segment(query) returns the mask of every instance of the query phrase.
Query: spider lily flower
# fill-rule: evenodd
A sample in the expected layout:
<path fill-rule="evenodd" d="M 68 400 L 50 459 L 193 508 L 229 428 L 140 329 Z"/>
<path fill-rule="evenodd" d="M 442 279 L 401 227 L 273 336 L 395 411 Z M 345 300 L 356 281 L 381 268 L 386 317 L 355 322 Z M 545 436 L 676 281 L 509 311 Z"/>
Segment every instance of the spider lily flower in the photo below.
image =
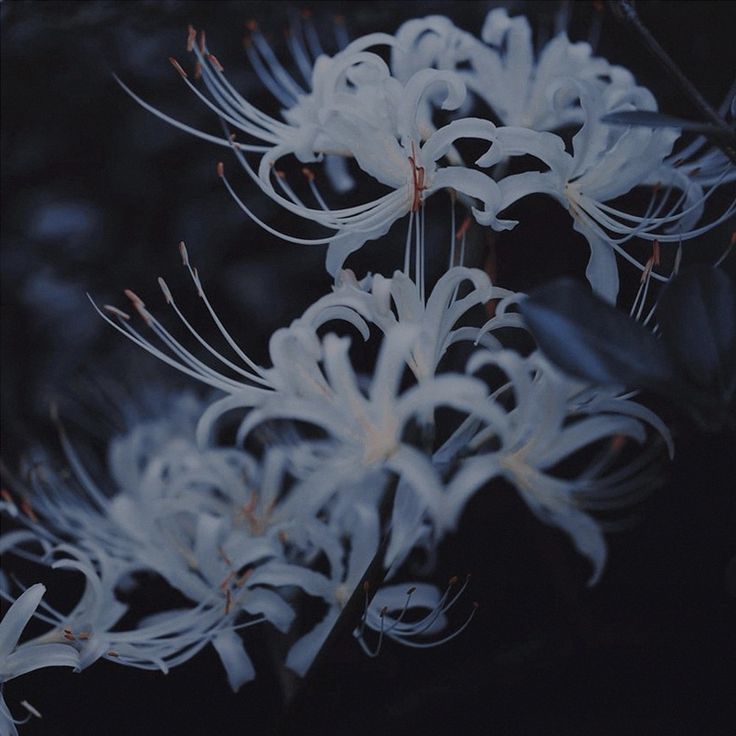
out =
<path fill-rule="evenodd" d="M 290 606 L 270 588 L 252 585 L 247 578 L 255 565 L 284 553 L 277 528 L 270 528 L 269 514 L 275 510 L 278 485 L 273 473 L 259 476 L 256 461 L 236 450 L 199 451 L 193 444 L 194 428 L 190 422 L 188 442 L 183 440 L 181 425 L 162 427 L 163 419 L 135 429 L 115 442 L 110 452 L 112 472 L 124 468 L 116 494 L 108 495 L 97 486 L 62 430 L 62 442 L 73 476 L 70 481 L 42 467 L 31 478 L 35 517 L 26 521 L 30 532 L 12 532 L 0 538 L 0 547 L 53 569 L 71 569 L 84 575 L 87 582 L 82 598 L 68 615 L 46 606 L 41 618 L 54 626 L 47 639 L 71 641 L 78 649 L 82 668 L 102 657 L 130 666 L 165 671 L 184 662 L 211 642 L 220 655 L 234 690 L 255 674 L 236 630 L 267 621 L 283 632 L 295 616 Z M 116 628 L 128 608 L 117 599 L 114 590 L 132 585 L 131 575 L 138 572 L 154 573 L 193 602 L 191 608 L 159 613 L 126 631 Z M 145 442 L 154 437 L 164 442 L 155 448 Z M 42 555 L 29 550 L 28 545 L 41 546 Z"/>
<path fill-rule="evenodd" d="M 235 150 L 235 155 L 264 193 L 286 210 L 335 232 L 332 236 L 310 239 L 296 238 L 274 230 L 258 219 L 238 196 L 220 167 L 220 173 L 231 195 L 245 213 L 269 231 L 290 242 L 305 244 L 329 243 L 327 270 L 334 275 L 350 254 L 367 242 L 385 234 L 394 222 L 410 213 L 418 213 L 427 197 L 442 189 L 452 189 L 471 202 L 480 202 L 482 207 L 470 206 L 476 221 L 497 230 L 507 229 L 512 225 L 495 217 L 499 204 L 499 191 L 495 181 L 480 171 L 463 166 L 441 166 L 440 161 L 451 152 L 455 143 L 464 137 L 492 143 L 494 126 L 483 120 L 471 118 L 453 122 L 429 134 L 421 124 L 422 101 L 430 91 L 447 90 L 441 109 L 456 110 L 466 98 L 465 86 L 456 74 L 429 69 L 418 71 L 404 86 L 391 76 L 378 56 L 363 53 L 358 67 L 367 66 L 374 56 L 378 82 L 361 86 L 348 100 L 336 95 L 332 105 L 324 107 L 319 113 L 321 130 L 356 162 L 359 168 L 379 183 L 394 190 L 373 201 L 344 209 L 330 209 L 316 187 L 311 186 L 317 206 L 307 206 L 278 175 L 276 165 L 281 158 L 294 152 L 289 145 L 277 146 L 262 157 L 256 174 L 241 151 Z"/>
<path fill-rule="evenodd" d="M 574 479 L 557 477 L 554 469 L 557 464 L 581 450 L 607 438 L 617 447 L 625 437 L 642 444 L 646 437 L 644 423 L 648 424 L 663 436 L 672 452 L 669 434 L 661 421 L 653 412 L 611 391 L 595 391 L 562 375 L 536 352 L 526 359 L 511 351 L 481 351 L 470 358 L 468 369 L 471 373 L 489 365 L 500 368 L 509 380 L 491 395 L 495 417 L 477 432 L 469 418 L 472 436 L 458 456 L 459 468 L 448 484 L 437 520 L 439 528 L 455 528 L 469 498 L 493 478 L 503 477 L 515 487 L 532 512 L 543 522 L 559 527 L 570 536 L 577 550 L 590 559 L 594 569 L 589 585 L 597 583 L 605 565 L 606 548 L 600 526 L 586 513 L 586 509 L 613 508 L 635 496 L 652 477 L 638 460 L 630 467 L 609 470 L 616 453 L 608 450 L 594 460 Z M 513 408 L 504 408 L 498 397 L 513 392 Z M 468 424 L 457 431 L 459 435 L 467 434 Z"/>
<path fill-rule="evenodd" d="M 300 397 L 275 393 L 246 416 L 238 431 L 238 440 L 244 440 L 251 431 L 265 421 L 276 419 L 289 419 L 308 423 L 322 429 L 327 435 L 334 450 L 328 452 L 322 467 L 305 480 L 301 493 L 315 511 L 331 497 L 339 486 L 376 471 L 391 471 L 403 478 L 430 507 L 435 507 L 443 491 L 429 460 L 420 452 L 401 438 L 410 419 L 431 417 L 436 407 L 446 406 L 465 413 L 475 412 L 487 393 L 482 383 L 465 376 L 447 374 L 427 379 L 401 393 L 400 388 L 410 349 L 416 337 L 416 329 L 400 325 L 393 328 L 384 338 L 367 396 L 360 390 L 358 379 L 349 359 L 350 339 L 328 334 L 323 340 L 324 370 L 327 391 L 321 396 Z"/>
<path fill-rule="evenodd" d="M 19 640 L 26 626 L 36 611 L 46 590 L 44 585 L 37 583 L 24 591 L 13 603 L 0 622 L 0 685 L 14 678 L 45 667 L 65 666 L 79 670 L 79 657 L 77 652 L 68 642 L 62 643 L 44 642 L 40 639 L 34 639 L 19 645 Z M 4 736 L 17 736 L 16 725 L 26 721 L 14 719 L 4 699 L 0 688 L 0 733 Z"/>
<path fill-rule="evenodd" d="M 254 572 L 254 580 L 259 580 L 261 575 L 272 584 L 276 583 L 287 588 L 298 588 L 313 597 L 322 599 L 328 606 L 322 619 L 292 646 L 287 656 L 286 665 L 300 676 L 305 676 L 334 626 L 344 607 L 355 591 L 378 549 L 380 538 L 380 522 L 375 506 L 353 502 L 338 519 L 333 519 L 329 525 L 320 524 L 311 526 L 310 532 L 315 548 L 321 550 L 327 559 L 329 570 L 326 574 L 295 565 L 278 561 L 268 562 Z M 379 633 L 381 639 L 385 636 L 408 646 L 426 646 L 439 644 L 454 637 L 458 631 L 441 641 L 416 643 L 415 638 L 434 635 L 446 626 L 445 612 L 452 606 L 464 589 L 450 596 L 448 592 L 441 596 L 435 586 L 418 583 L 411 586 L 407 595 L 407 585 L 386 586 L 379 589 L 371 603 L 367 606 L 360 624 L 355 633 L 364 651 L 375 657 L 365 643 L 366 627 Z M 408 610 L 423 609 L 428 612 L 420 621 L 409 622 L 404 620 Z M 385 615 L 389 611 L 399 611 L 398 615 Z M 347 551 L 344 542 L 350 540 Z"/>
<path fill-rule="evenodd" d="M 564 31 L 558 34 L 541 49 L 536 59 L 532 41 L 532 29 L 525 16 L 509 17 L 505 8 L 496 8 L 489 12 L 480 35 L 491 53 L 479 54 L 473 61 L 472 82 L 467 82 L 474 92 L 492 108 L 504 125 L 524 127 L 539 131 L 551 131 L 584 121 L 585 112 L 570 99 L 566 105 L 553 104 L 549 93 L 557 80 L 567 77 L 574 78 L 601 90 L 610 85 L 626 88 L 634 85 L 634 79 L 629 71 L 602 58 L 593 56 L 591 46 L 586 42 L 571 43 Z"/>
<path fill-rule="evenodd" d="M 259 188 L 282 207 L 333 232 L 329 236 L 313 238 L 294 237 L 277 231 L 260 220 L 236 194 L 221 166 L 217 167 L 231 195 L 245 213 L 269 231 L 291 242 L 303 244 L 330 244 L 327 265 L 333 275 L 349 255 L 368 241 L 384 235 L 396 220 L 419 209 L 423 201 L 438 189 L 453 188 L 470 199 L 479 201 L 484 208 L 472 208 L 477 221 L 501 230 L 509 225 L 496 219 L 499 192 L 494 181 L 480 171 L 460 166 L 442 167 L 437 163 L 448 154 L 459 137 L 475 137 L 479 125 L 466 124 L 434 131 L 427 127 L 421 113 L 427 93 L 437 94 L 438 87 L 447 90 L 441 105 L 444 110 L 456 110 L 466 98 L 465 86 L 455 73 L 426 69 L 419 71 L 403 84 L 391 76 L 389 68 L 378 55 L 365 50 L 379 44 L 395 45 L 394 38 L 383 34 L 372 34 L 353 42 L 332 58 L 320 56 L 315 63 L 310 94 L 296 97 L 296 103 L 283 113 L 287 123 L 278 122 L 255 109 L 229 86 L 219 62 L 208 52 L 205 44 L 190 43 L 214 102 L 201 93 L 177 64 L 184 81 L 228 125 L 266 145 L 242 144 L 229 136 L 219 139 L 185 126 L 160 113 L 124 87 L 140 103 L 162 119 L 190 132 L 231 147 L 245 171 Z M 326 153 L 354 158 L 361 170 L 392 191 L 376 200 L 347 208 L 330 209 L 318 189 L 310 180 L 315 205 L 307 205 L 279 175 L 276 166 L 282 158 L 293 155 L 303 162 L 317 161 Z M 257 166 L 252 165 L 246 156 L 250 153 L 262 154 Z M 480 123 L 480 140 L 488 140 L 484 125 Z"/>
<path fill-rule="evenodd" d="M 571 43 L 563 31 L 543 47 L 535 59 L 530 22 L 523 16 L 509 17 L 505 8 L 496 8 L 489 12 L 481 33 L 482 41 L 459 29 L 448 18 L 437 16 L 410 20 L 403 24 L 396 34 L 398 45 L 392 48 L 391 68 L 394 75 L 403 82 L 419 69 L 432 67 L 456 72 L 475 96 L 489 106 L 503 125 L 524 127 L 540 131 L 550 131 L 583 121 L 583 111 L 573 103 L 563 107 L 554 106 L 549 93 L 551 84 L 560 78 L 569 77 L 588 81 L 602 87 L 608 84 L 633 85 L 633 77 L 628 71 L 593 55 L 588 43 Z"/>
<path fill-rule="evenodd" d="M 531 193 L 547 194 L 561 203 L 573 217 L 575 230 L 585 237 L 592 251 L 586 275 L 594 290 L 608 301 L 615 301 L 619 285 L 615 253 L 642 270 L 643 266 L 622 247 L 634 238 L 667 243 L 678 242 L 699 236 L 732 215 L 734 204 L 715 220 L 699 227 L 694 226 L 710 193 L 704 194 L 701 185 L 665 162 L 680 131 L 666 128 L 653 129 L 640 126 L 611 126 L 600 121 L 604 114 L 617 109 L 656 109 L 656 103 L 650 92 L 642 87 L 619 87 L 612 84 L 602 92 L 591 85 L 571 78 L 560 83 L 555 94 L 556 103 L 577 96 L 585 115 L 585 121 L 572 140 L 573 154 L 566 153 L 561 139 L 553 134 L 536 132 L 518 128 L 498 128 L 496 134 L 497 146 L 486 158 L 516 155 L 524 151 L 540 159 L 550 170 L 542 172 L 528 172 L 507 176 L 499 182 L 503 209 Z M 651 187 L 653 192 L 645 212 L 640 216 L 606 203 L 642 186 Z M 662 276 L 654 273 L 654 279 L 667 280 Z M 680 190 L 677 197 L 672 190 Z"/>
<path fill-rule="evenodd" d="M 334 146 L 329 140 L 315 141 L 319 128 L 318 112 L 329 104 L 334 94 L 349 93 L 350 87 L 344 74 L 351 65 L 361 60 L 367 48 L 394 43 L 393 37 L 382 33 L 369 34 L 349 44 L 332 58 L 321 53 L 314 62 L 307 90 L 301 88 L 278 61 L 261 34 L 254 28 L 250 43 L 246 43 L 248 54 L 260 78 L 285 107 L 282 113 L 285 121 L 280 121 L 255 107 L 239 94 L 225 76 L 223 67 L 207 47 L 204 32 L 200 32 L 198 39 L 196 30 L 190 27 L 186 49 L 195 55 L 196 76 L 201 77 L 208 95 L 200 91 L 175 58 L 170 60 L 182 79 L 194 94 L 224 122 L 257 143 L 251 144 L 233 140 L 232 136 L 214 136 L 187 125 L 163 113 L 143 100 L 118 78 L 118 82 L 128 94 L 146 109 L 161 119 L 184 131 L 214 143 L 241 151 L 265 153 L 275 146 L 287 146 L 303 162 L 313 161 Z M 304 50 L 296 41 L 290 45 L 294 49 Z M 280 81 L 274 84 L 274 69 Z M 367 54 L 379 61 L 381 57 Z M 261 62 L 265 58 L 267 67 Z"/>
<path fill-rule="evenodd" d="M 211 641 L 217 646 L 218 637 L 228 635 L 228 630 L 220 631 L 217 625 L 221 622 L 214 609 L 201 606 L 185 611 L 175 611 L 158 614 L 141 621 L 137 627 L 127 630 L 112 629 L 128 608 L 115 599 L 114 590 L 122 581 L 115 561 L 100 553 L 93 557 L 67 543 L 54 549 L 52 553 L 67 555 L 51 564 L 48 557 L 39 557 L 35 560 L 40 564 L 48 563 L 52 569 L 65 569 L 77 571 L 85 575 L 86 583 L 81 599 L 70 613 L 64 614 L 49 605 L 42 603 L 35 616 L 54 628 L 33 642 L 50 651 L 62 647 L 70 650 L 74 657 L 74 664 L 80 669 L 87 667 L 101 657 L 129 666 L 145 669 L 159 669 L 166 673 L 171 667 L 186 661 Z"/>
<path fill-rule="evenodd" d="M 493 299 L 505 299 L 513 295 L 509 290 L 493 287 L 487 274 L 481 270 L 455 266 L 441 276 L 427 299 L 424 295 L 422 283 L 416 284 L 405 272 L 396 271 L 390 280 L 378 274 L 359 282 L 351 271 L 341 271 L 332 293 L 320 299 L 307 309 L 300 321 L 306 322 L 316 327 L 331 319 L 340 319 L 353 323 L 366 339 L 369 333 L 367 322 L 377 326 L 385 335 L 398 324 L 415 327 L 417 331 L 408 359 L 408 365 L 418 381 L 434 376 L 440 361 L 449 347 L 460 340 L 477 340 L 478 328 L 455 326 L 468 311 Z M 522 323 L 512 315 L 507 315 L 507 319 L 494 322 L 493 329 Z M 462 297 L 458 299 L 458 288 L 468 281 L 472 289 Z M 478 338 L 490 346 L 496 344 L 485 335 Z"/>

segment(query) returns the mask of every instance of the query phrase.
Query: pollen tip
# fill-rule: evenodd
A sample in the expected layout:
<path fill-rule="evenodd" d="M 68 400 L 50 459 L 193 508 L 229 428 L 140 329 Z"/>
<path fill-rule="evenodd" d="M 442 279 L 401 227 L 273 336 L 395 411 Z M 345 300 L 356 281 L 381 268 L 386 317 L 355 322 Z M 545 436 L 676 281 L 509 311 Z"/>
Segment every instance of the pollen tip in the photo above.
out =
<path fill-rule="evenodd" d="M 141 307 L 145 307 L 145 303 L 130 289 L 124 289 L 124 294 L 132 303 L 135 308 Z"/>
<path fill-rule="evenodd" d="M 38 518 L 33 509 L 28 501 L 24 499 L 20 505 L 21 511 L 29 518 L 34 522 L 38 523 Z"/>
<path fill-rule="evenodd" d="M 20 705 L 28 711 L 32 715 L 37 718 L 42 719 L 42 713 L 26 700 L 20 701 Z"/>
<path fill-rule="evenodd" d="M 111 650 L 107 652 L 107 656 L 114 657 L 116 658 L 120 656 L 118 652 L 114 650 Z"/>
<path fill-rule="evenodd" d="M 184 240 L 180 241 L 178 246 L 179 250 L 182 260 L 184 267 L 189 265 L 188 253 Z"/>
<path fill-rule="evenodd" d="M 306 20 L 311 18 L 312 14 L 311 10 L 307 8 L 303 8 L 300 12 L 301 17 Z"/>
<path fill-rule="evenodd" d="M 281 179 L 285 179 L 286 175 L 284 171 L 282 170 L 275 169 L 274 172 L 277 177 Z"/>
<path fill-rule="evenodd" d="M 458 230 L 456 234 L 456 240 L 461 240 L 462 238 L 467 232 L 472 222 L 471 216 L 466 216 L 466 217 Z"/>
<path fill-rule="evenodd" d="M 480 608 L 480 603 L 477 601 L 473 601 L 472 605 L 473 605 L 474 610 L 478 610 L 479 606 Z"/>
<path fill-rule="evenodd" d="M 448 584 L 449 586 L 453 586 L 457 584 L 458 580 L 458 576 L 453 576 L 449 579 Z"/>
<path fill-rule="evenodd" d="M 163 278 L 159 276 L 158 279 L 158 283 L 164 295 L 167 304 L 172 304 L 173 300 L 171 293 L 166 283 Z"/>
<path fill-rule="evenodd" d="M 130 319 L 130 315 L 123 311 L 111 305 L 103 305 L 103 309 L 108 312 L 115 316 L 127 321 Z"/>
<path fill-rule="evenodd" d="M 335 15 L 333 19 L 334 23 L 338 25 L 344 25 L 346 20 L 345 16 L 343 15 Z"/>
<path fill-rule="evenodd" d="M 218 72 L 223 72 L 224 68 L 214 54 L 208 54 L 207 59 Z"/>
<path fill-rule="evenodd" d="M 202 74 L 202 68 L 201 64 L 198 60 L 195 64 L 194 71 L 194 75 L 193 75 L 195 80 L 199 80 L 201 78 Z"/>
<path fill-rule="evenodd" d="M 730 246 L 736 246 L 736 231 L 731 232 L 730 241 Z"/>
<path fill-rule="evenodd" d="M 363 591 L 367 594 L 370 589 L 370 584 L 368 580 L 365 580 L 363 584 Z"/>
<path fill-rule="evenodd" d="M 309 182 L 313 182 L 314 181 L 316 177 L 313 171 L 307 167 L 303 167 L 300 172 L 306 177 Z"/>
<path fill-rule="evenodd" d="M 700 173 L 701 169 L 701 167 L 696 167 L 691 170 L 690 169 L 689 175 L 692 176 L 696 176 Z"/>
<path fill-rule="evenodd" d="M 217 174 L 220 178 L 224 178 L 224 163 L 222 162 L 218 162 L 216 168 Z"/>
<path fill-rule="evenodd" d="M 206 53 L 206 38 L 205 31 L 201 30 L 199 34 L 199 47 L 202 54 Z"/>
<path fill-rule="evenodd" d="M 246 29 L 252 32 L 256 32 L 258 29 L 258 24 L 256 20 L 252 19 L 249 19 L 245 24 Z"/>
<path fill-rule="evenodd" d="M 7 489 L 3 488 L 1 489 L 0 490 L 0 497 L 4 499 L 7 503 L 14 505 L 15 505 L 11 495 L 9 491 Z"/>
<path fill-rule="evenodd" d="M 179 74 L 185 79 L 189 76 L 187 74 L 185 71 L 174 57 L 169 57 L 169 61 Z"/>
<path fill-rule="evenodd" d="M 192 52 L 196 41 L 196 37 L 197 33 L 196 29 L 190 24 L 188 26 L 187 44 L 186 45 L 187 52 Z"/>

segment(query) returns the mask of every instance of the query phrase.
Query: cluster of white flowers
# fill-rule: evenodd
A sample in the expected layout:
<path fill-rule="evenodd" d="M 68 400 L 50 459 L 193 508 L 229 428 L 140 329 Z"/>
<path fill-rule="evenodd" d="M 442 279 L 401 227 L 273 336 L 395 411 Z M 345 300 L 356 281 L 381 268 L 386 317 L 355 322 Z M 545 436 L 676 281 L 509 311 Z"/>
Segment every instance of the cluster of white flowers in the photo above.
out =
<path fill-rule="evenodd" d="M 305 675 L 349 600 L 361 592 L 368 567 L 379 561 L 384 588 L 368 587 L 354 633 L 368 653 L 367 631 L 418 647 L 446 639 L 447 610 L 457 599 L 457 588 L 396 581 L 412 551 L 421 550 L 431 562 L 440 539 L 457 528 L 468 500 L 497 477 L 511 483 L 538 519 L 564 530 L 593 567 L 592 585 L 604 569 L 606 548 L 600 524 L 588 512 L 617 507 L 653 487 L 652 452 L 645 450 L 629 464 L 617 461 L 625 437 L 650 447 L 656 434 L 671 442 L 659 417 L 618 388 L 598 389 L 563 375 L 535 349 L 515 350 L 509 332 L 531 341 L 515 304 L 524 296 L 492 284 L 486 272 L 464 264 L 467 223 L 456 234 L 455 211 L 465 207 L 480 226 L 502 231 L 517 225 L 502 213 L 527 194 L 542 193 L 560 201 L 591 248 L 587 277 L 595 292 L 614 302 L 620 284 L 616 254 L 640 267 L 648 278 L 664 278 L 623 249 L 634 238 L 670 243 L 691 239 L 733 213 L 733 206 L 704 226 L 698 224 L 710 191 L 736 177 L 725 156 L 693 147 L 673 155 L 678 129 L 609 125 L 600 119 L 610 112 L 658 109 L 653 95 L 629 74 L 561 33 L 535 54 L 529 21 L 497 8 L 489 13 L 479 39 L 437 16 L 407 22 L 394 36 L 376 33 L 348 42 L 340 26 L 341 51 L 325 55 L 310 23 L 294 25 L 288 43 L 301 83 L 283 66 L 256 27 L 252 27 L 247 53 L 258 76 L 284 107 L 282 121 L 261 112 L 235 90 L 201 34 L 190 28 L 188 43 L 205 90 L 173 61 L 188 87 L 219 116 L 225 131 L 220 138 L 173 120 L 128 91 L 159 118 L 231 150 L 256 187 L 286 210 L 323 227 L 328 234 L 312 239 L 278 233 L 292 243 L 329 244 L 326 267 L 335 278 L 333 290 L 270 338 L 270 368 L 259 365 L 243 352 L 215 312 L 182 242 L 181 258 L 228 351 L 225 355 L 196 331 L 161 278 L 164 297 L 191 340 L 189 347 L 176 339 L 132 291 L 127 296 L 155 340 L 138 330 L 131 315 L 111 305 L 97 310 L 111 326 L 170 366 L 222 394 L 211 403 L 180 394 L 166 399 L 158 415 L 137 420 L 109 445 L 107 479 L 95 481 L 64 430 L 59 430 L 69 471 L 55 472 L 49 463 L 33 464 L 26 501 L 5 493 L 0 508 L 23 526 L 0 537 L 0 549 L 53 568 L 78 571 L 87 583 L 74 610 L 64 614 L 42 601 L 43 585 L 32 586 L 16 600 L 0 626 L 3 680 L 50 664 L 83 668 L 102 657 L 130 666 L 166 672 L 212 643 L 235 690 L 256 675 L 238 631 L 256 624 L 271 625 L 290 642 L 284 665 Z M 360 277 L 343 267 L 348 256 L 408 215 L 403 270 Z M 449 266 L 434 284 L 427 275 L 425 202 L 440 189 L 452 193 Z M 312 205 L 277 167 L 288 156 L 304 164 L 321 163 L 335 195 L 344 195 L 362 175 L 389 190 L 365 203 L 332 209 L 311 168 L 302 183 Z M 140 584 L 142 573 L 154 576 L 182 594 L 190 605 L 132 621 L 120 595 Z M 327 330 L 333 324 L 379 342 L 373 369 L 367 377 L 352 364 L 352 339 Z M 324 617 L 308 632 L 295 619 L 295 602 L 305 597 L 323 601 Z M 627 211 L 611 203 L 639 186 L 651 191 L 644 212 Z M 39 638 L 14 648 L 32 612 L 52 628 Z M 463 138 L 479 142 L 485 152 L 472 164 L 461 156 Z M 224 182 L 242 210 L 273 233 L 242 200 L 220 166 Z M 8 710 L 2 702 L 0 733 L 16 731 Z M 559 470 L 574 455 L 576 475 Z M 576 129 L 568 147 L 560 132 Z"/>

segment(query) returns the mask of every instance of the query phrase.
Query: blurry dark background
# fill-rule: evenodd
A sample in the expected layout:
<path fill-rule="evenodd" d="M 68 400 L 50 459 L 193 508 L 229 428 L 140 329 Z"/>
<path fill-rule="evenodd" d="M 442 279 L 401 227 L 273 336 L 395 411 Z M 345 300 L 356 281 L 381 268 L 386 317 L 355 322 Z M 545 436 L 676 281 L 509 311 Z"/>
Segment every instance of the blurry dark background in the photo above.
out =
<path fill-rule="evenodd" d="M 55 442 L 47 417 L 50 397 L 69 398 L 100 375 L 134 382 L 139 372 L 171 382 L 171 373 L 109 329 L 91 309 L 85 291 L 101 302 L 125 306 L 121 291 L 128 286 L 163 313 L 155 277 L 163 275 L 191 314 L 198 301 L 180 266 L 176 243 L 184 238 L 214 304 L 242 346 L 257 360 L 267 361 L 267 337 L 329 288 L 321 249 L 284 244 L 245 221 L 214 173 L 218 158 L 236 170 L 225 152 L 163 124 L 138 106 L 113 81 L 113 71 L 147 100 L 172 116 L 217 133 L 216 121 L 191 95 L 166 60 L 172 54 L 183 60 L 187 23 L 206 29 L 210 46 L 243 94 L 276 114 L 277 109 L 248 68 L 241 44 L 244 24 L 252 18 L 279 43 L 290 12 L 311 8 L 329 52 L 331 17 L 342 13 L 353 36 L 376 30 L 392 32 L 407 18 L 440 12 L 477 34 L 491 2 L 320 2 L 301 6 L 272 2 L 5 2 L 1 4 L 2 44 L 2 454 L 11 468 L 32 441 Z M 501 489 L 492 502 L 481 495 L 470 506 L 459 534 L 444 544 L 437 581 L 469 571 L 474 575 L 468 599 L 482 603 L 474 622 L 460 638 L 441 648 L 421 652 L 388 646 L 375 661 L 363 657 L 348 634 L 283 729 L 291 734 L 457 733 L 510 735 L 729 734 L 736 732 L 736 605 L 736 522 L 732 435 L 702 436 L 678 424 L 678 454 L 665 487 L 649 502 L 637 527 L 611 537 L 610 563 L 600 586 L 586 590 L 587 567 L 574 556 L 564 536 L 535 522 L 511 490 Z M 26 698 L 45 714 L 23 732 L 58 736 L 269 733 L 281 716 L 277 684 L 263 656 L 258 681 L 232 695 L 215 654 L 209 649 L 168 676 L 132 671 L 103 661 L 78 676 L 52 669 L 21 678 L 5 690 L 11 709 Z M 735 2 L 640 2 L 641 17 L 710 102 L 719 105 L 736 72 L 733 37 Z M 567 217 L 558 206 L 540 199 L 541 215 L 497 246 L 501 284 L 519 289 L 580 266 L 584 257 L 563 247 L 572 238 Z M 630 68 L 655 94 L 663 112 L 698 117 L 629 33 L 596 3 L 569 3 L 571 37 L 586 40 L 596 16 L 602 21 L 599 53 Z M 536 18 L 539 29 L 552 25 L 558 2 L 505 3 Z M 268 220 L 277 211 L 243 185 L 239 191 Z M 258 660 L 257 629 L 248 634 Z M 299 226 L 280 215 L 285 230 Z M 728 242 L 722 230 L 715 246 Z"/>

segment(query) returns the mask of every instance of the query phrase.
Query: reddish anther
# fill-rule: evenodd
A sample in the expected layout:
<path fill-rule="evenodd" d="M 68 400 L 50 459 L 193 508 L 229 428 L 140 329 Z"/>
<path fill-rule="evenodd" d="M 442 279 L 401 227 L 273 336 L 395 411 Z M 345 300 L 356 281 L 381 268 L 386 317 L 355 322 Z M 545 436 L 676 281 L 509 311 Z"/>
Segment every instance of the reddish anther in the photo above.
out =
<path fill-rule="evenodd" d="M 20 505 L 21 511 L 29 518 L 34 522 L 38 523 L 38 518 L 30 504 L 27 500 L 23 500 Z"/>
<path fill-rule="evenodd" d="M 209 54 L 207 57 L 209 61 L 215 69 L 219 72 L 224 72 L 224 67 L 220 63 L 218 59 L 213 54 Z"/>
<path fill-rule="evenodd" d="M 181 66 L 177 60 L 173 57 L 169 57 L 169 60 L 172 65 L 181 76 L 186 79 L 188 76 L 184 69 Z"/>
<path fill-rule="evenodd" d="M 412 155 L 408 157 L 413 169 L 413 195 L 411 211 L 416 213 L 420 209 L 422 202 L 422 192 L 426 190 L 425 181 L 425 168 L 417 165 L 416 153 L 413 140 L 411 144 Z"/>
<path fill-rule="evenodd" d="M 456 240 L 461 240 L 462 238 L 467 232 L 472 222 L 472 220 L 468 215 L 464 220 L 461 225 L 458 229 L 455 236 Z"/>
<path fill-rule="evenodd" d="M 125 289 L 124 292 L 125 296 L 130 300 L 135 308 L 144 307 L 145 305 L 143 301 L 130 289 Z"/>

